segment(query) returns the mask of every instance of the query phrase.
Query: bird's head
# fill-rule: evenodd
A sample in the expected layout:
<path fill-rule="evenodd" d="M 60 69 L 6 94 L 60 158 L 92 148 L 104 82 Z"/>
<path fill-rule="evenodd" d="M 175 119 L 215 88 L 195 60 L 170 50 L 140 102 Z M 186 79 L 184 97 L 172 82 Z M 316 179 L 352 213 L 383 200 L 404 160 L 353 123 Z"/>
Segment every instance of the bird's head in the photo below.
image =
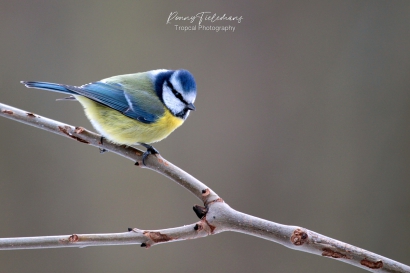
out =
<path fill-rule="evenodd" d="M 190 110 L 194 111 L 196 109 L 193 103 L 196 98 L 196 84 L 193 76 L 188 70 L 155 70 L 152 74 L 156 93 L 161 100 L 174 116 L 184 119 L 188 117 Z"/>

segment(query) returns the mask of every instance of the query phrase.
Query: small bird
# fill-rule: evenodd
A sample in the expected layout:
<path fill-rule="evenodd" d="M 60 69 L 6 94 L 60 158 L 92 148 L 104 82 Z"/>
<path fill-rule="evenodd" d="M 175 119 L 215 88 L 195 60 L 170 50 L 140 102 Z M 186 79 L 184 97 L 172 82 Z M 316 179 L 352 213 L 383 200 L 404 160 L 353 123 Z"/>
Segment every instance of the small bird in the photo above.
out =
<path fill-rule="evenodd" d="M 147 155 L 159 153 L 155 148 L 148 144 L 160 141 L 165 138 L 184 123 L 190 112 L 195 110 L 194 102 L 196 98 L 196 84 L 193 76 L 188 70 L 171 70 L 159 69 L 145 72 L 115 76 L 80 86 L 76 86 L 54 83 L 31 81 L 21 81 L 26 87 L 42 89 L 72 95 L 66 99 L 79 101 L 84 108 L 85 113 L 95 129 L 105 138 L 114 143 L 128 145 L 139 144 L 148 149 L 143 155 L 143 165 Z"/>

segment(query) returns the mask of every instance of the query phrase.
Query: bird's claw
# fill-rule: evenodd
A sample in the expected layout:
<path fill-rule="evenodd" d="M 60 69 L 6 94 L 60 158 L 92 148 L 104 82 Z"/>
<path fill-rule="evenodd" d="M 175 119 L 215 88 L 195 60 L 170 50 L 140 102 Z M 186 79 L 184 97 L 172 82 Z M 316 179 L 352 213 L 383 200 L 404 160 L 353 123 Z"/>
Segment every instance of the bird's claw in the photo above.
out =
<path fill-rule="evenodd" d="M 144 143 L 140 143 L 140 145 L 144 146 L 147 150 L 143 153 L 142 158 L 142 162 L 144 166 L 146 166 L 145 161 L 148 156 L 152 154 L 152 155 L 159 154 L 159 151 L 157 150 L 152 146 Z M 135 164 L 138 165 L 140 164 L 137 164 L 138 162 Z"/>
<path fill-rule="evenodd" d="M 99 148 L 100 154 L 107 152 L 108 151 L 104 148 Z M 103 145 L 104 143 L 104 138 L 102 135 L 100 139 L 100 144 Z"/>

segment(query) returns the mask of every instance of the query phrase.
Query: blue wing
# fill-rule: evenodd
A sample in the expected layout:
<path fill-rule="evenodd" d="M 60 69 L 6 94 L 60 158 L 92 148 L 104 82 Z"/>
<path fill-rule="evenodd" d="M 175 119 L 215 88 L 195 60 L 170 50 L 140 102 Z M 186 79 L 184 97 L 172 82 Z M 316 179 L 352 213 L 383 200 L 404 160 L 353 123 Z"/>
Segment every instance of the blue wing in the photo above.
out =
<path fill-rule="evenodd" d="M 153 97 L 153 94 L 145 91 L 133 90 L 126 90 L 121 84 L 115 83 L 94 82 L 79 87 L 75 86 L 66 85 L 42 82 L 22 82 L 28 87 L 43 89 L 53 91 L 75 95 L 80 95 L 120 112 L 126 116 L 147 124 L 152 123 L 162 116 L 164 112 L 164 108 L 158 98 Z"/>

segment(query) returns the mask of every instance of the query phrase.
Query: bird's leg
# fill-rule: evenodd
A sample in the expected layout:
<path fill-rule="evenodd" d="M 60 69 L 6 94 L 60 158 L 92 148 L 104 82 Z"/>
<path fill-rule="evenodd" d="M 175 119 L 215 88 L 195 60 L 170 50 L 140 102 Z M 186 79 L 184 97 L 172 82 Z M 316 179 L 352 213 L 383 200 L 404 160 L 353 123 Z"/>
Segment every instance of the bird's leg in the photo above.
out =
<path fill-rule="evenodd" d="M 153 154 L 151 155 L 159 154 L 158 150 L 157 150 L 152 146 L 145 143 L 138 143 L 142 146 L 144 146 L 147 150 L 143 153 L 142 160 L 143 164 L 146 165 L 145 163 L 145 159 L 149 156 L 147 155 Z"/>
<path fill-rule="evenodd" d="M 99 148 L 101 154 L 107 152 L 107 150 L 103 148 Z M 100 141 L 101 145 L 103 145 L 104 138 L 105 137 L 101 136 Z"/>

